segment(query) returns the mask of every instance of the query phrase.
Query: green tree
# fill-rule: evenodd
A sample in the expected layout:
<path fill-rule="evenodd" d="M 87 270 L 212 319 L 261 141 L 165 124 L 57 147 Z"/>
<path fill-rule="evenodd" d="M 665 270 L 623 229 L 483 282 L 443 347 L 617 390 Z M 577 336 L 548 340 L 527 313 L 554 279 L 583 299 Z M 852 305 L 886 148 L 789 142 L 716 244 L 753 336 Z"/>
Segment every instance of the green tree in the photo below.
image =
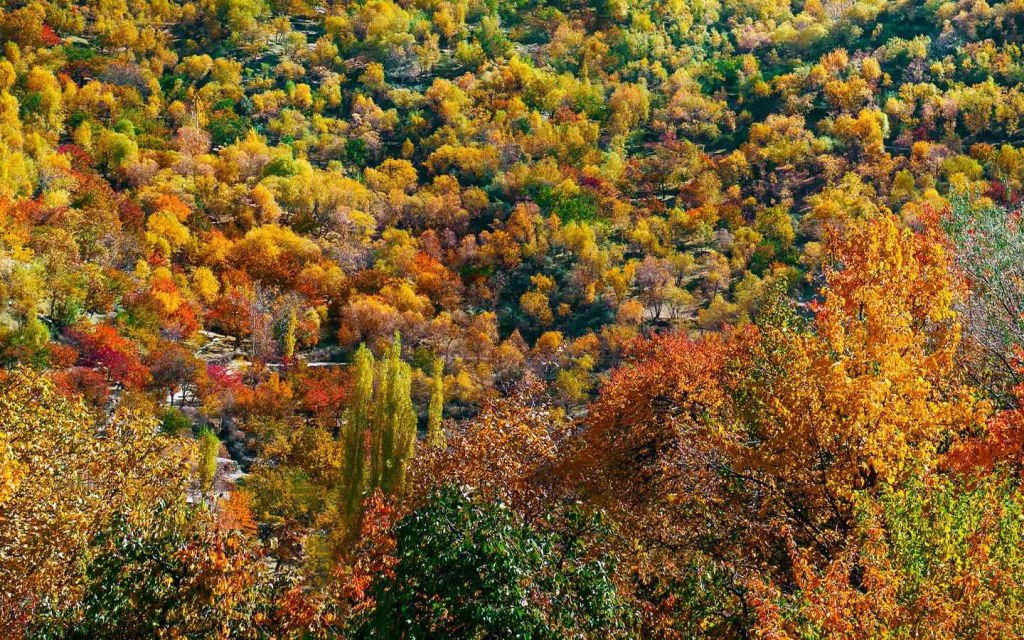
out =
<path fill-rule="evenodd" d="M 387 496 L 399 495 L 404 491 L 406 474 L 414 452 L 417 433 L 417 418 L 411 398 L 411 366 L 401 360 L 401 337 L 396 333 L 393 341 L 379 362 L 375 362 L 373 355 L 365 345 L 360 346 L 353 359 L 353 376 L 354 388 L 343 437 L 345 454 L 343 496 L 344 510 L 352 525 L 359 519 L 364 497 L 378 488 Z"/>
<path fill-rule="evenodd" d="M 631 636 L 630 614 L 613 583 L 614 559 L 596 552 L 607 531 L 599 517 L 588 517 L 575 510 L 547 520 L 544 531 L 528 524 L 504 504 L 479 501 L 466 492 L 449 486 L 433 493 L 426 505 L 400 521 L 395 527 L 397 562 L 392 573 L 377 578 L 370 591 L 376 606 L 356 621 L 354 638 L 529 638 L 548 639 L 594 637 L 619 638 Z"/>
<path fill-rule="evenodd" d="M 373 400 L 375 360 L 373 355 L 365 345 L 361 345 L 354 356 L 353 365 L 353 392 L 343 437 L 345 454 L 344 478 L 344 504 L 345 512 L 350 518 L 358 514 L 365 493 L 367 480 L 366 467 L 366 438 L 370 428 Z"/>
<path fill-rule="evenodd" d="M 379 364 L 379 378 L 374 406 L 373 435 L 371 446 L 370 484 L 372 489 L 379 488 L 387 495 L 400 494 L 403 490 L 408 464 L 414 452 L 417 424 L 416 414 L 411 399 L 411 367 L 401 360 L 401 337 L 396 333 L 393 341 Z"/>
<path fill-rule="evenodd" d="M 204 492 L 208 492 L 212 488 L 217 466 L 217 456 L 220 446 L 220 442 L 214 433 L 210 430 L 204 428 L 199 435 L 199 453 L 200 459 L 199 463 L 200 489 Z"/>

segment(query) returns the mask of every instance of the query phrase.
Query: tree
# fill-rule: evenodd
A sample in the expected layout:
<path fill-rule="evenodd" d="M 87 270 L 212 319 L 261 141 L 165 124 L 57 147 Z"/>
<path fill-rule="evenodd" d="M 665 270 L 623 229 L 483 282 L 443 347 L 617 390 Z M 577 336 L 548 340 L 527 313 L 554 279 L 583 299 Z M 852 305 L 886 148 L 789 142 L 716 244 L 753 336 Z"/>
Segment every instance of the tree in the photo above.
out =
<path fill-rule="evenodd" d="M 615 568 L 614 557 L 598 556 L 602 538 L 608 534 L 600 519 L 575 512 L 567 513 L 561 525 L 545 530 L 528 525 L 504 504 L 479 501 L 470 494 L 448 486 L 431 495 L 426 504 L 399 522 L 395 529 L 395 563 L 391 571 L 378 577 L 370 589 L 375 605 L 355 621 L 354 638 L 435 637 L 516 637 L 549 638 L 600 637 L 617 638 L 630 636 L 629 610 L 618 594 L 612 579 Z"/>
<path fill-rule="evenodd" d="M 987 407 L 955 380 L 953 358 L 959 337 L 946 256 L 931 232 L 913 233 L 888 214 L 854 222 L 828 233 L 826 281 L 812 319 L 799 316 L 777 287 L 753 326 L 695 340 L 685 336 L 661 336 L 634 348 L 631 363 L 614 373 L 590 411 L 582 449 L 569 458 L 567 485 L 584 487 L 587 498 L 610 505 L 636 531 L 657 527 L 656 536 L 639 536 L 645 557 L 664 558 L 664 571 L 645 561 L 639 577 L 672 593 L 687 581 L 671 568 L 690 564 L 723 567 L 726 581 L 708 581 L 722 589 L 722 624 L 747 626 L 750 606 L 739 568 L 754 563 L 761 575 L 785 586 L 793 583 L 792 567 L 783 559 L 793 544 L 817 567 L 834 559 L 846 545 L 854 528 L 857 500 L 900 486 L 920 470 L 937 468 L 940 448 L 961 436 L 983 432 Z"/>
<path fill-rule="evenodd" d="M 109 384 L 129 388 L 141 388 L 150 380 L 150 374 L 141 361 L 137 345 L 119 333 L 115 327 L 105 323 L 92 326 L 77 326 L 67 331 L 67 335 L 71 342 L 79 349 L 81 365 L 102 371 Z"/>
<path fill-rule="evenodd" d="M 199 435 L 199 485 L 202 492 L 207 493 L 212 489 L 217 467 L 217 458 L 220 447 L 220 442 L 214 433 L 208 429 L 203 429 Z"/>
<path fill-rule="evenodd" d="M 638 294 L 641 301 L 651 310 L 653 317 L 657 319 L 661 317 L 662 309 L 669 296 L 669 292 L 675 282 L 670 262 L 664 259 L 658 259 L 652 256 L 647 256 L 637 267 L 635 271 L 635 283 L 639 290 Z"/>
<path fill-rule="evenodd" d="M 187 479 L 182 471 L 189 448 L 158 433 L 154 421 L 127 407 L 101 417 L 90 412 L 80 400 L 61 397 L 47 379 L 35 372 L 18 368 L 0 378 L 0 434 L 9 444 L 8 455 L 18 480 L 4 502 L 0 526 L 0 624 L 4 635 L 15 635 L 18 626 L 41 604 L 75 603 L 90 539 L 110 523 L 117 513 L 130 518 L 161 500 L 172 501 L 184 497 Z"/>
<path fill-rule="evenodd" d="M 230 261 L 255 279 L 261 281 L 270 286 L 293 285 L 305 266 L 318 260 L 321 256 L 320 248 L 310 239 L 296 234 L 292 229 L 272 224 L 267 224 L 251 230 L 231 248 L 228 257 Z"/>
<path fill-rule="evenodd" d="M 271 631 L 275 595 L 271 575 L 253 543 L 237 533 L 217 531 L 209 513 L 177 502 L 154 504 L 153 515 L 139 522 L 120 513 L 89 540 L 90 554 L 85 561 L 81 598 L 70 601 L 47 601 L 33 620 L 26 637 L 50 640 L 67 640 L 103 637 L 124 637 L 255 638 Z"/>
<path fill-rule="evenodd" d="M 365 345 L 360 346 L 353 359 L 354 387 L 346 425 L 344 431 L 344 506 L 348 518 L 358 520 L 364 498 L 375 490 L 379 490 L 387 497 L 399 496 L 405 491 L 408 468 L 414 452 L 417 433 L 417 419 L 411 397 L 411 367 L 401 360 L 401 341 L 398 333 L 379 362 L 375 362 L 372 354 Z"/>
<path fill-rule="evenodd" d="M 401 337 L 396 333 L 394 339 L 378 366 L 378 382 L 374 405 L 370 460 L 370 488 L 380 488 L 386 495 L 401 494 L 404 490 L 408 465 L 413 455 L 417 432 L 417 421 L 411 398 L 411 367 L 401 360 Z"/>
<path fill-rule="evenodd" d="M 24 475 L 24 466 L 14 458 L 14 453 L 10 445 L 10 436 L 4 433 L 0 438 L 0 506 L 1 508 L 16 491 Z"/>
<path fill-rule="evenodd" d="M 798 549 L 791 549 L 797 587 L 784 595 L 775 584 L 757 586 L 758 636 L 773 640 L 814 637 L 859 639 L 869 637 L 918 638 L 968 638 L 1015 637 L 1024 632 L 1024 559 L 1016 542 L 1021 537 L 1024 508 L 1018 479 L 999 471 L 974 479 L 925 473 L 902 486 L 883 490 L 877 500 L 860 499 L 858 523 L 849 548 L 821 570 Z"/>
<path fill-rule="evenodd" d="M 529 374 L 504 396 L 487 402 L 480 413 L 448 436 L 445 449 L 425 448 L 414 470 L 415 474 L 411 488 L 416 496 L 421 496 L 442 483 L 449 482 L 471 487 L 487 500 L 504 502 L 519 512 L 535 515 L 542 513 L 549 497 L 549 488 L 544 480 L 558 459 L 571 428 L 570 421 L 545 401 L 546 388 L 533 374 Z"/>
<path fill-rule="evenodd" d="M 738 366 L 728 387 L 739 400 L 735 471 L 746 477 L 771 478 L 772 485 L 806 534 L 825 545 L 827 527 L 849 528 L 854 492 L 899 484 L 916 468 L 933 466 L 941 443 L 957 434 L 982 430 L 986 407 L 955 382 L 953 358 L 959 341 L 959 326 L 952 306 L 954 297 L 946 255 L 932 233 L 915 233 L 903 227 L 890 215 L 881 215 L 828 231 L 827 253 L 832 265 L 826 271 L 826 285 L 812 323 L 806 330 L 791 312 L 767 313 L 751 363 Z"/>
<path fill-rule="evenodd" d="M 290 361 L 294 356 L 296 344 L 296 330 L 298 325 L 295 310 L 291 309 L 289 312 L 287 321 L 282 340 L 282 355 L 286 361 Z"/>
<path fill-rule="evenodd" d="M 236 347 L 241 346 L 242 339 L 252 336 L 260 323 L 260 298 L 259 293 L 251 288 L 231 287 L 220 296 L 209 311 L 207 318 L 210 325 L 234 337 L 236 343 Z"/>
<path fill-rule="evenodd" d="M 151 386 L 162 393 L 162 399 L 174 404 L 175 397 L 180 395 L 179 404 L 184 407 L 187 399 L 197 399 L 206 377 L 206 365 L 192 354 L 189 349 L 179 343 L 170 341 L 159 341 L 157 347 L 149 355 L 147 362 L 152 377 Z"/>
<path fill-rule="evenodd" d="M 344 429 L 345 451 L 344 481 L 345 511 L 349 518 L 357 517 L 363 499 L 366 493 L 368 475 L 366 467 L 367 439 L 370 433 L 373 405 L 375 362 L 373 355 L 365 345 L 361 345 L 353 358 L 353 391 L 348 411 L 348 419 Z"/>
<path fill-rule="evenodd" d="M 439 450 L 445 449 L 447 445 L 446 439 L 442 425 L 444 401 L 443 361 L 439 358 L 434 358 L 431 382 L 431 393 L 428 411 L 428 418 L 426 442 L 428 447 Z"/>
<path fill-rule="evenodd" d="M 953 199 L 948 213 L 938 215 L 940 224 L 949 238 L 955 264 L 970 293 L 961 301 L 966 334 L 968 364 L 975 379 L 1005 399 L 1009 384 L 1021 382 L 1018 358 L 1024 348 L 1024 263 L 1020 260 L 1024 247 L 1024 236 L 1019 213 L 990 203 L 976 202 L 962 196 Z"/>

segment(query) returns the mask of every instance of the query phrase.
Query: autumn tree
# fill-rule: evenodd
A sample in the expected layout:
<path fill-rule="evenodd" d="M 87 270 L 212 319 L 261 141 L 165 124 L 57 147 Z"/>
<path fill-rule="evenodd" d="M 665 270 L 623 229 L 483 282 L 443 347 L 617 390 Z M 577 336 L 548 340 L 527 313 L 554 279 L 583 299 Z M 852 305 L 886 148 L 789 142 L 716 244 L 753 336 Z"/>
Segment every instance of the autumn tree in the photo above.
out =
<path fill-rule="evenodd" d="M 784 584 L 791 580 L 781 559 L 789 539 L 817 562 L 832 560 L 852 534 L 857 499 L 899 486 L 919 470 L 936 468 L 940 447 L 958 434 L 983 431 L 986 409 L 953 376 L 953 358 L 959 336 L 947 259 L 936 238 L 904 228 L 894 217 L 882 214 L 830 232 L 825 286 L 811 319 L 800 318 L 780 295 L 762 311 L 757 326 L 695 341 L 685 337 L 660 337 L 636 352 L 639 362 L 616 373 L 591 411 L 585 448 L 571 458 L 569 479 L 593 490 L 594 499 L 614 505 L 622 518 L 659 521 L 659 534 L 647 543 L 652 554 L 681 548 L 688 562 L 753 563 Z M 686 580 L 654 571 L 646 579 L 682 585 Z M 745 593 L 735 576 L 721 585 L 726 592 Z M 733 611 L 745 610 L 742 601 L 732 601 Z"/>
<path fill-rule="evenodd" d="M 412 489 L 419 496 L 443 482 L 452 482 L 472 487 L 487 500 L 501 500 L 521 512 L 535 514 L 543 510 L 549 493 L 541 476 L 555 464 L 571 428 L 567 419 L 545 400 L 545 385 L 534 376 L 528 374 L 506 397 L 494 399 L 486 404 L 480 414 L 446 437 L 446 449 L 424 448 L 418 457 Z"/>
<path fill-rule="evenodd" d="M 348 517 L 355 517 L 366 492 L 368 476 L 366 467 L 367 439 L 370 433 L 373 408 L 375 360 L 372 354 L 365 345 L 361 345 L 353 359 L 353 392 L 348 411 L 347 423 L 344 428 L 345 452 L 344 507 Z"/>
<path fill-rule="evenodd" d="M 89 540 L 111 523 L 114 516 L 132 518 L 160 500 L 171 501 L 184 496 L 187 447 L 158 433 L 152 421 L 128 407 L 107 416 L 95 416 L 78 400 L 61 397 L 45 377 L 22 368 L 6 374 L 0 382 L 0 431 L 9 445 L 10 458 L 18 481 L 2 504 L 5 516 L 0 524 L 0 575 L 5 586 L 1 593 L 3 617 L 0 622 L 12 635 L 38 605 L 76 602 Z"/>
<path fill-rule="evenodd" d="M 80 361 L 83 366 L 97 369 L 104 374 L 109 384 L 129 388 L 140 388 L 149 381 L 150 376 L 141 359 L 138 346 L 134 342 L 120 334 L 116 328 L 105 322 L 94 326 L 80 325 L 68 330 L 68 338 L 80 351 Z"/>
<path fill-rule="evenodd" d="M 379 488 L 387 495 L 399 494 L 405 490 L 405 483 L 408 466 L 414 450 L 417 432 L 417 419 L 411 396 L 411 367 L 401 360 L 401 341 L 397 334 L 378 365 L 378 379 L 374 403 L 369 472 L 369 487 Z"/>
<path fill-rule="evenodd" d="M 431 383 L 431 393 L 428 410 L 426 446 L 436 449 L 444 449 L 447 445 L 442 425 L 444 401 L 443 361 L 439 358 L 433 360 Z"/>
<path fill-rule="evenodd" d="M 119 514 L 89 540 L 90 552 L 85 564 L 81 598 L 71 601 L 47 600 L 30 624 L 26 638 L 138 637 L 153 634 L 180 634 L 194 638 L 237 637 L 256 637 L 273 629 L 272 613 L 277 595 L 272 576 L 253 541 L 236 532 L 218 531 L 209 512 L 179 503 L 157 504 L 152 515 L 141 522 Z"/>
<path fill-rule="evenodd" d="M 886 214 L 831 231 L 828 246 L 831 265 L 826 271 L 826 283 L 812 323 L 805 329 L 793 314 L 769 312 L 762 322 L 761 337 L 751 354 L 752 364 L 737 368 L 730 386 L 740 423 L 734 470 L 752 482 L 769 482 L 798 527 L 824 549 L 835 543 L 828 529 L 843 531 L 850 526 L 854 493 L 902 483 L 914 469 L 933 467 L 941 443 L 959 433 L 981 429 L 985 410 L 953 378 L 953 359 L 959 340 L 959 325 L 953 309 L 953 291 L 946 254 L 931 233 L 914 233 Z"/>
<path fill-rule="evenodd" d="M 1019 535 L 1022 508 L 1018 480 L 998 471 L 969 481 L 957 477 L 929 474 L 910 479 L 906 485 L 884 489 L 877 500 L 859 499 L 857 525 L 852 535 L 853 543 L 822 569 L 797 548 L 790 549 L 796 577 L 795 589 L 784 595 L 776 585 L 761 583 L 754 588 L 758 620 L 755 630 L 762 637 L 780 640 L 817 634 L 835 638 L 896 637 L 956 637 L 963 638 L 1012 637 L 1024 632 L 1024 592 L 1019 588 L 1023 564 L 1014 541 Z"/>
<path fill-rule="evenodd" d="M 203 429 L 198 436 L 199 444 L 199 484 L 200 490 L 204 493 L 208 493 L 212 489 L 217 467 L 217 458 L 220 447 L 220 442 L 214 433 L 208 429 Z"/>

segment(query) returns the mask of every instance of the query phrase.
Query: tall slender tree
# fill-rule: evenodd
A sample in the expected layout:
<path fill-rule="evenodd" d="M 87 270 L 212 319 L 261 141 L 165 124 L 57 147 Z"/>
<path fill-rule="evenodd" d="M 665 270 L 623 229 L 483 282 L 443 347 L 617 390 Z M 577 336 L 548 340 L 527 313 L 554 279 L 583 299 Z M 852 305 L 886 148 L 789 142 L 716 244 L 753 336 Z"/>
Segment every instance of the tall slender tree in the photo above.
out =
<path fill-rule="evenodd" d="M 360 517 L 364 496 L 378 489 L 388 496 L 403 493 L 409 461 L 414 453 L 417 430 L 417 420 L 411 397 L 411 367 L 401 360 L 401 337 L 396 333 L 393 341 L 380 361 L 376 361 L 367 347 L 363 344 L 357 351 L 354 358 L 354 389 L 344 436 L 345 459 L 343 497 L 345 513 L 351 519 Z"/>
<path fill-rule="evenodd" d="M 217 456 L 220 446 L 220 442 L 216 435 L 209 429 L 203 429 L 199 436 L 199 452 L 200 456 L 199 471 L 200 489 L 204 494 L 211 491 L 216 474 L 217 464 Z"/>
<path fill-rule="evenodd" d="M 374 408 L 374 434 L 371 451 L 371 488 L 378 488 L 388 495 L 400 494 L 403 489 L 408 463 L 414 451 L 417 421 L 411 398 L 411 367 L 401 360 L 401 340 L 397 332 L 393 341 L 379 365 L 379 381 Z"/>
<path fill-rule="evenodd" d="M 443 380 L 443 363 L 441 358 L 436 358 L 433 363 L 432 378 L 432 391 L 428 411 L 426 443 L 431 449 L 440 450 L 446 449 L 447 443 L 442 426 L 444 397 Z"/>
<path fill-rule="evenodd" d="M 290 311 L 284 334 L 282 337 L 282 347 L 283 355 L 286 360 L 291 360 L 294 356 L 296 345 L 296 340 L 297 318 L 294 309 Z"/>
<path fill-rule="evenodd" d="M 355 354 L 353 363 L 354 371 L 354 388 L 344 435 L 345 464 L 344 469 L 344 506 L 346 514 L 351 517 L 358 513 L 367 485 L 366 460 L 366 439 L 370 429 L 374 398 L 374 374 L 376 365 L 374 356 L 366 346 L 362 344 Z"/>

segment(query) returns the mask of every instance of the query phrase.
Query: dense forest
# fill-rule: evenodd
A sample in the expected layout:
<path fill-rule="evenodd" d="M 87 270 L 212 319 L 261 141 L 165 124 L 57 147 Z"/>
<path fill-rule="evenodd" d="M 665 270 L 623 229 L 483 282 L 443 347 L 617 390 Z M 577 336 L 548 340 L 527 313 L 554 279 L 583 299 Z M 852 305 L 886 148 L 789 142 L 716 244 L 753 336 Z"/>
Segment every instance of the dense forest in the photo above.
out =
<path fill-rule="evenodd" d="M 0 0 L 0 638 L 370 639 L 989 639 L 1024 637 L 1024 1 L 1007 0 Z"/>

